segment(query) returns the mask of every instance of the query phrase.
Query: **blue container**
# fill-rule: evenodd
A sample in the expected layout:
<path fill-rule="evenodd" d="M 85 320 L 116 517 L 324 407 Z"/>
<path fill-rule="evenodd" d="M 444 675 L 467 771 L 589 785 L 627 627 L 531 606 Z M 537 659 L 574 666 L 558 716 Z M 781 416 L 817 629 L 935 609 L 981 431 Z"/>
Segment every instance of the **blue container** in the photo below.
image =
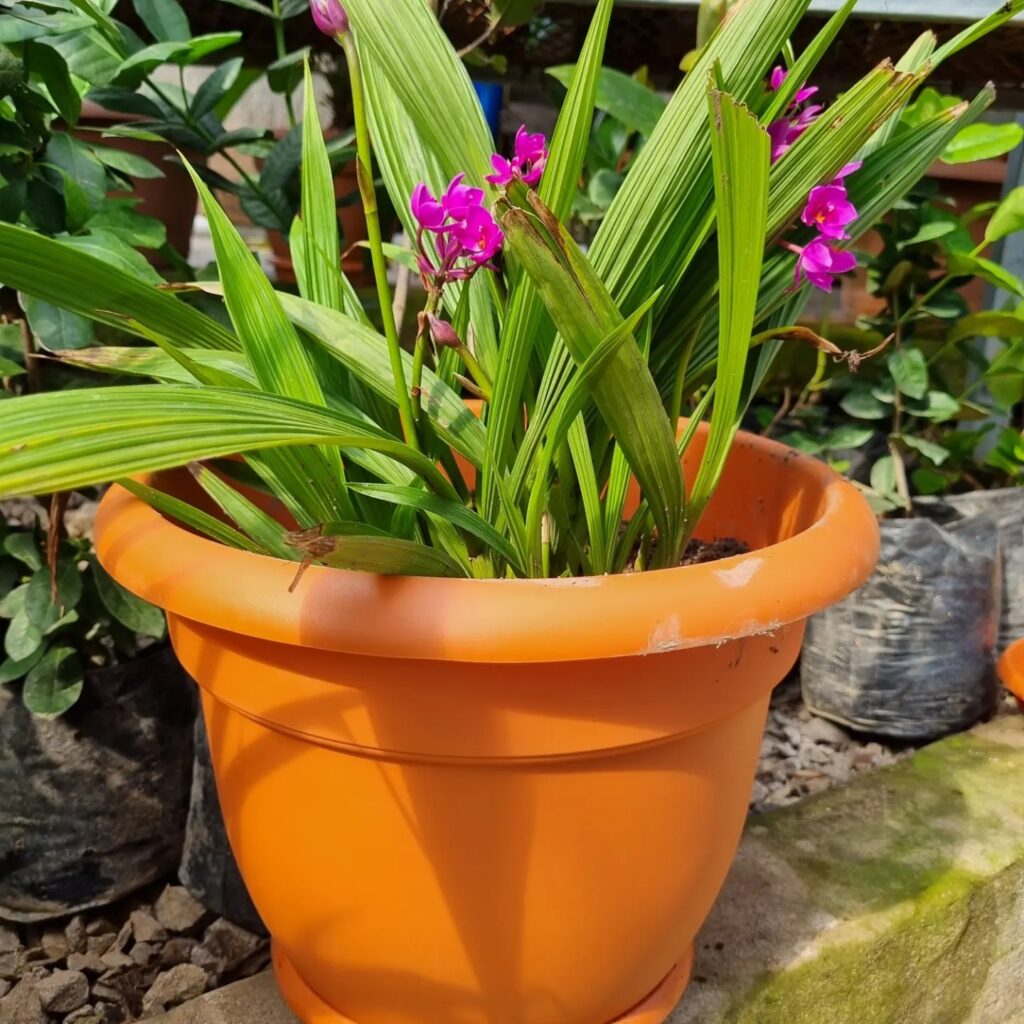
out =
<path fill-rule="evenodd" d="M 497 138 L 500 131 L 500 117 L 504 100 L 504 86 L 501 82 L 480 81 L 474 80 L 473 85 L 482 106 L 485 117 L 493 137 Z"/>

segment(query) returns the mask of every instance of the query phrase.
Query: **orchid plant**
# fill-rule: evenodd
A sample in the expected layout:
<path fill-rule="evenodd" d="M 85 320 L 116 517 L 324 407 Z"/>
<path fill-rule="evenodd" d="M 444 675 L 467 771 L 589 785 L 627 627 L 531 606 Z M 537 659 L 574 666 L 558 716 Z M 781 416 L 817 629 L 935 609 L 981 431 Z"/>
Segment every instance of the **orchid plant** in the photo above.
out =
<path fill-rule="evenodd" d="M 970 102 L 947 105 L 909 131 L 895 131 L 903 109 L 942 61 L 1024 10 L 1024 0 L 1013 0 L 941 45 L 926 32 L 896 64 L 882 63 L 825 108 L 809 80 L 856 4 L 847 0 L 799 55 L 789 41 L 810 0 L 738 0 L 712 35 L 639 151 L 586 254 L 566 230 L 589 141 L 613 0 L 599 0 L 552 138 L 520 130 L 511 153 L 496 153 L 466 71 L 423 0 L 312 0 L 312 17 L 343 48 L 352 86 L 358 172 L 376 284 L 376 323 L 342 273 L 329 163 L 307 69 L 300 212 L 289 236 L 300 295 L 275 291 L 198 174 L 194 175 L 215 242 L 219 282 L 159 288 L 61 241 L 0 225 L 0 282 L 134 335 L 133 343 L 65 353 L 75 365 L 157 381 L 0 401 L 0 495 L 48 492 L 117 480 L 156 510 L 217 541 L 274 557 L 382 573 L 503 578 L 599 574 L 677 565 L 721 476 L 741 418 L 782 343 L 801 340 L 842 358 L 836 346 L 796 323 L 810 288 L 827 288 L 854 264 L 849 246 L 898 202 L 946 145 L 993 102 L 990 88 Z M 403 348 L 388 276 L 389 259 L 417 268 L 425 292 L 411 353 Z M 384 241 L 372 182 L 382 177 L 413 246 L 405 252 Z M 684 480 L 681 458 L 707 419 L 697 472 Z M 161 471 L 188 465 L 195 481 Z M 640 501 L 626 502 L 632 480 Z"/>

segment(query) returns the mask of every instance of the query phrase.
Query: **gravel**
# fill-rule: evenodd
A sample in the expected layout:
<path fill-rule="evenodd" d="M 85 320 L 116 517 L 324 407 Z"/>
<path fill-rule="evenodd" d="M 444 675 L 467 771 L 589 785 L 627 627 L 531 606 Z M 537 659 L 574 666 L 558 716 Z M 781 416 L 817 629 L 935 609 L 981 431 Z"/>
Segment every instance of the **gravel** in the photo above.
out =
<path fill-rule="evenodd" d="M 0 925 L 0 1024 L 121 1024 L 155 1015 L 212 989 L 260 972 L 269 964 L 269 941 L 211 913 L 179 886 L 171 885 L 155 890 L 146 890 L 116 906 L 43 925 Z"/>

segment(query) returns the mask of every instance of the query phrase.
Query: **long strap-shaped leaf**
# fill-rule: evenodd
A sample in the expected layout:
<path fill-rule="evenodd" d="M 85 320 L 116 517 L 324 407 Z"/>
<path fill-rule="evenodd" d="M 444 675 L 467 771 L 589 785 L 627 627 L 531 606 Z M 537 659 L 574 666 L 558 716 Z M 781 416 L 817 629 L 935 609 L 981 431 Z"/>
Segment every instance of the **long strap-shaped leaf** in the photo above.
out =
<path fill-rule="evenodd" d="M 450 177 L 464 170 L 478 183 L 489 171 L 490 135 L 468 74 L 430 8 L 423 0 L 350 0 L 345 5 L 355 29 L 368 84 L 378 78 L 387 80 L 395 100 L 411 119 L 424 146 L 439 161 L 442 173 Z M 373 111 L 375 132 L 389 112 L 378 108 Z M 403 205 L 408 201 L 408 194 L 400 198 Z"/>
<path fill-rule="evenodd" d="M 303 249 L 300 283 L 304 297 L 335 310 L 342 309 L 341 283 L 339 274 L 340 248 L 337 212 L 330 162 L 320 124 L 308 60 L 304 67 L 304 108 L 302 162 L 301 166 L 302 228 L 299 238 Z"/>
<path fill-rule="evenodd" d="M 237 339 L 219 323 L 186 303 L 93 256 L 15 225 L 0 223 L 0 283 L 88 318 L 127 330 L 126 318 L 131 318 L 166 337 L 188 338 L 191 346 L 215 349 L 237 350 L 240 346 Z"/>
<path fill-rule="evenodd" d="M 593 119 L 595 99 L 614 0 L 599 1 L 563 104 L 551 143 L 549 160 L 539 190 L 541 198 L 557 217 L 564 220 L 570 211 L 585 156 Z M 487 429 L 491 449 L 506 456 L 511 454 L 512 431 L 524 408 L 522 390 L 531 354 L 545 318 L 544 306 L 529 275 L 520 275 L 512 290 L 504 329 Z M 481 502 L 485 512 L 493 507 L 497 495 L 486 472 L 481 487 Z"/>
<path fill-rule="evenodd" d="M 135 385 L 32 395 L 0 404 L 0 496 L 50 492 L 94 485 L 135 474 L 180 466 L 196 460 L 286 446 L 319 444 L 383 452 L 413 470 L 437 493 L 458 500 L 450 483 L 430 460 L 388 434 L 339 413 L 278 396 L 250 391 L 170 385 Z"/>
<path fill-rule="evenodd" d="M 718 365 L 716 392 L 706 447 L 689 499 L 687 531 L 691 534 L 723 471 L 738 425 L 738 412 L 751 336 L 763 261 L 763 245 L 768 212 L 769 138 L 751 113 L 731 97 L 712 87 L 709 94 L 718 232 L 720 314 Z"/>
<path fill-rule="evenodd" d="M 350 317 L 284 293 L 278 295 L 287 316 L 313 340 L 350 369 L 353 374 L 380 396 L 391 403 L 395 401 L 394 386 L 384 340 L 379 334 Z M 439 436 L 478 467 L 482 464 L 485 450 L 485 430 L 455 391 L 447 387 L 429 368 L 423 368 L 421 401 L 422 410 Z M 411 374 L 412 356 L 403 351 L 406 375 Z"/>
<path fill-rule="evenodd" d="M 625 321 L 596 272 L 562 224 L 530 193 L 531 213 L 506 202 L 501 218 L 509 244 L 534 283 L 576 364 L 583 365 L 598 344 Z M 671 430 L 656 387 L 635 339 L 631 337 L 613 355 L 608 372 L 595 380 L 593 398 L 608 427 L 624 451 L 634 473 L 649 498 L 655 522 L 668 548 L 681 537 L 683 493 L 682 475 Z M 524 189 L 513 189 L 514 198 L 522 197 Z"/>
<path fill-rule="evenodd" d="M 809 0 L 739 0 L 708 44 L 697 66 L 685 77 L 649 140 L 637 158 L 599 230 L 591 252 L 592 261 L 621 309 L 634 308 L 651 285 L 644 277 L 650 263 L 679 274 L 683 273 L 682 257 L 701 221 L 712 188 L 710 147 L 705 117 L 707 75 L 717 63 L 728 89 L 739 101 L 750 101 L 762 91 L 764 75 L 781 50 L 807 8 Z"/>

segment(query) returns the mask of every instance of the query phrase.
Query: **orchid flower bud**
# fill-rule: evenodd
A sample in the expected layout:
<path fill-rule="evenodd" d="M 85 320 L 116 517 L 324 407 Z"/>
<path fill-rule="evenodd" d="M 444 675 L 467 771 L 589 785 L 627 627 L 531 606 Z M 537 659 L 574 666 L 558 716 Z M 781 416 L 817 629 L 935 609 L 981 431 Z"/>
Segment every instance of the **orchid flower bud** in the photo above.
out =
<path fill-rule="evenodd" d="M 313 19 L 318 29 L 326 35 L 335 37 L 347 33 L 349 29 L 349 22 L 346 10 L 339 0 L 310 0 L 310 6 Z"/>
<path fill-rule="evenodd" d="M 428 319 L 431 336 L 437 346 L 458 348 L 462 346 L 462 342 L 451 324 L 430 313 Z"/>

